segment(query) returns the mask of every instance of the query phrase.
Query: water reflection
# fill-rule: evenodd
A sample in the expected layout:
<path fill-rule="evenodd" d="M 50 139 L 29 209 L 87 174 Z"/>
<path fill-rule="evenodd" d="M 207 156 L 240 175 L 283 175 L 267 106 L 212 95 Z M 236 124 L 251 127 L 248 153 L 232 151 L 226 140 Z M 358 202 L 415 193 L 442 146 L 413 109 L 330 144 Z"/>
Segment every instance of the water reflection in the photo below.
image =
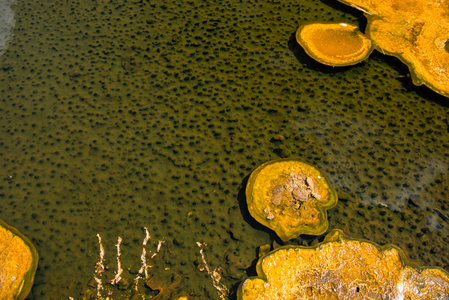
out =
<path fill-rule="evenodd" d="M 12 33 L 15 24 L 14 11 L 10 7 L 15 4 L 17 0 L 2 0 L 0 3 L 0 55 L 2 54 L 13 34 Z"/>

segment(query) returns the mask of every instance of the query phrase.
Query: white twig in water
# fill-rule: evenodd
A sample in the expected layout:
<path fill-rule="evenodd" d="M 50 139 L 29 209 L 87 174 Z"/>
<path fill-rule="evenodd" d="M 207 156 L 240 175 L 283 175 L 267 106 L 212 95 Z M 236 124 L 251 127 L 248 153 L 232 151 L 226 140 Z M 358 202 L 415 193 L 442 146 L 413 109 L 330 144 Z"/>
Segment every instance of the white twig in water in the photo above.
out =
<path fill-rule="evenodd" d="M 148 264 L 147 261 L 147 255 L 146 246 L 151 237 L 146 227 L 144 227 L 144 228 L 146 235 L 144 239 L 142 244 L 143 246 L 141 257 L 141 267 L 138 273 L 138 274 L 134 280 L 135 284 L 135 289 L 137 292 L 138 288 L 138 283 L 141 277 L 141 275 L 144 275 L 147 280 L 149 276 L 148 273 L 148 269 L 152 267 L 152 265 Z M 158 243 L 156 251 L 150 258 L 153 259 L 159 252 L 163 243 L 165 243 L 165 241 L 164 241 L 159 240 Z"/>
<path fill-rule="evenodd" d="M 156 253 L 155 253 L 150 257 L 153 258 L 159 253 L 159 252 L 163 243 L 165 243 L 165 241 L 161 241 L 161 239 L 158 243 L 157 250 L 156 248 Z"/>
<path fill-rule="evenodd" d="M 108 291 L 108 296 L 105 298 L 100 291 L 104 290 L 102 279 L 102 274 L 106 271 L 105 264 L 105 250 L 103 246 L 101 236 L 97 234 L 100 249 L 99 258 L 96 264 L 94 274 L 94 279 L 97 285 L 97 299 L 107 299 L 112 299 L 112 291 Z M 152 264 L 148 264 L 147 257 L 147 244 L 151 237 L 146 227 L 144 227 L 145 233 L 145 237 L 142 242 L 141 267 L 135 279 L 134 278 L 135 286 L 135 292 L 138 288 L 139 281 L 144 275 L 147 280 L 149 276 L 148 269 L 152 267 Z M 121 253 L 121 247 L 122 239 L 119 235 L 117 244 L 115 245 L 117 249 L 117 270 L 113 279 L 109 281 L 110 284 L 115 285 L 121 281 L 121 275 L 123 272 L 120 259 Z M 156 248 L 156 252 L 149 258 L 152 259 L 160 252 L 162 245 L 166 242 L 160 239 Z"/>
<path fill-rule="evenodd" d="M 97 297 L 101 297 L 101 292 L 99 292 L 103 289 L 101 277 L 103 272 L 105 271 L 104 262 L 104 255 L 105 253 L 104 248 L 102 244 L 101 237 L 98 233 L 97 235 L 100 249 L 100 254 L 98 262 L 96 264 L 94 275 L 94 280 L 96 281 L 97 285 Z"/>
<path fill-rule="evenodd" d="M 141 263 L 141 267 L 137 275 L 134 280 L 135 284 L 135 291 L 139 290 L 138 289 L 138 283 L 141 277 L 141 275 L 145 275 L 145 279 L 148 279 L 148 268 L 151 267 L 147 265 L 146 252 L 146 246 L 151 237 L 148 231 L 147 227 L 144 227 L 145 233 L 146 235 L 142 243 L 143 248 L 142 246 Z"/>
<path fill-rule="evenodd" d="M 120 250 L 120 246 L 122 241 L 122 237 L 118 237 L 118 243 L 116 244 L 117 250 L 117 269 L 115 278 L 110 281 L 111 284 L 113 285 L 118 283 L 121 279 L 120 275 L 121 275 L 123 271 L 121 267 L 120 256 L 121 255 Z"/>
<path fill-rule="evenodd" d="M 146 236 L 143 241 L 142 245 L 143 245 L 142 253 L 141 257 L 141 261 L 142 265 L 140 270 L 139 271 L 140 274 L 145 274 L 145 279 L 149 278 L 148 277 L 148 267 L 146 261 L 146 245 L 149 240 L 151 237 L 146 227 L 144 227 L 146 235 Z"/>
<path fill-rule="evenodd" d="M 204 251 L 204 246 L 208 246 L 205 244 L 203 244 L 199 242 L 196 242 L 198 246 L 200 249 L 201 258 L 207 272 L 210 276 L 211 277 L 214 288 L 217 290 L 219 295 L 221 299 L 225 300 L 227 297 L 228 293 L 228 289 L 221 282 L 222 277 L 221 276 L 219 267 L 216 267 L 212 272 L 210 269 L 205 258 Z"/>

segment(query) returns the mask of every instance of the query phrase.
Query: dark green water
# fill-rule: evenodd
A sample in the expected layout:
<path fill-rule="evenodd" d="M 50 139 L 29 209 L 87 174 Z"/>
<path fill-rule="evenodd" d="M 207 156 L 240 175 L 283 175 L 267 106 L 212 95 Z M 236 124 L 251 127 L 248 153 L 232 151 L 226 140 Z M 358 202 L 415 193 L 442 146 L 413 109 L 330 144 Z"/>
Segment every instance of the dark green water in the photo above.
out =
<path fill-rule="evenodd" d="M 396 60 L 375 52 L 366 63 L 342 69 L 320 66 L 305 56 L 292 37 L 300 23 L 307 21 L 364 22 L 361 14 L 330 1 L 103 1 L 20 0 L 14 7 L 16 21 L 13 39 L 0 57 L 0 218 L 26 235 L 36 245 L 40 258 L 34 286 L 27 299 L 81 299 L 97 292 L 91 285 L 100 250 L 96 234 L 101 234 L 108 269 L 103 276 L 103 281 L 115 277 L 117 236 L 122 237 L 121 252 L 122 276 L 132 283 L 141 265 L 142 242 L 147 228 L 151 236 L 146 249 L 154 254 L 159 241 L 166 241 L 151 262 L 150 276 L 168 280 L 177 273 L 183 278 L 174 291 L 185 291 L 202 299 L 220 299 L 208 274 L 199 270 L 201 255 L 196 242 L 207 243 L 204 253 L 211 268 L 222 267 L 223 285 L 231 289 L 247 276 L 246 270 L 256 257 L 256 247 L 266 243 L 280 243 L 274 234 L 254 223 L 246 213 L 244 193 L 245 180 L 254 168 L 267 161 L 282 157 L 298 158 L 315 165 L 327 175 L 341 197 L 337 207 L 329 211 L 330 229 L 340 228 L 353 237 L 367 239 L 379 244 L 393 243 L 401 247 L 410 259 L 424 265 L 439 266 L 449 271 L 448 239 L 449 191 L 449 101 L 424 87 L 414 87 L 407 78 L 408 69 Z M 132 291 L 109 287 L 115 299 L 123 299 Z M 296 244 L 313 243 L 316 237 L 302 237 L 289 243 Z M 138 291 L 148 297 L 157 294 L 140 284 Z"/>

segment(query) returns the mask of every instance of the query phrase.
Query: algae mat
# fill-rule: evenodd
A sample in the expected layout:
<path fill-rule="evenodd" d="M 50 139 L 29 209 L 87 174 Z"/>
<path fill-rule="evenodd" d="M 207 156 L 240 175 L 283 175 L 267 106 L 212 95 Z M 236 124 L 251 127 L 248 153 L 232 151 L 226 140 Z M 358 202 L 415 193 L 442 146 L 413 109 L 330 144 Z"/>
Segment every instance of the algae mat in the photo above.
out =
<path fill-rule="evenodd" d="M 356 22 L 361 13 L 339 5 L 330 6 L 314 1 L 163 1 L 46 1 L 20 1 L 14 6 L 15 24 L 12 38 L 0 58 L 0 163 L 2 174 L 0 185 L 0 218 L 30 238 L 41 256 L 30 299 L 82 298 L 97 294 L 94 276 L 101 274 L 104 282 L 114 279 L 117 272 L 117 244 L 120 244 L 122 276 L 129 282 L 113 290 L 115 300 L 130 289 L 141 267 L 141 256 L 147 228 L 150 238 L 145 246 L 148 251 L 149 276 L 157 276 L 179 284 L 170 288 L 175 292 L 185 291 L 199 298 L 220 299 L 203 264 L 200 249 L 211 268 L 221 267 L 222 283 L 229 289 L 246 276 L 245 270 L 255 258 L 255 248 L 276 238 L 274 234 L 254 224 L 245 210 L 244 199 L 245 178 L 260 164 L 276 158 L 296 158 L 314 165 L 327 174 L 341 201 L 329 214 L 330 229 L 341 228 L 356 238 L 365 238 L 379 244 L 394 242 L 412 259 L 424 265 L 448 268 L 447 242 L 448 218 L 448 109 L 442 97 L 424 88 L 417 88 L 407 81 L 405 67 L 375 51 L 366 63 L 340 70 L 320 66 L 308 59 L 293 39 L 299 24 L 316 20 L 331 22 Z M 105 272 L 98 271 L 100 248 L 97 233 L 103 239 Z M 301 237 L 291 243 L 311 243 L 314 237 Z M 151 296 L 157 294 L 140 285 L 139 291 Z"/>

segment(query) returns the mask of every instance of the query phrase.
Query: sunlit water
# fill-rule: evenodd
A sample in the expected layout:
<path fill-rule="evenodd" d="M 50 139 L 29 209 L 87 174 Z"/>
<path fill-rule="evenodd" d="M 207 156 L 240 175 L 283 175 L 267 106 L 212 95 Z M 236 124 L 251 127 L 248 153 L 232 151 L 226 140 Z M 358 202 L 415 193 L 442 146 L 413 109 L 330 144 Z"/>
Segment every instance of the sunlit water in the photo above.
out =
<path fill-rule="evenodd" d="M 3 179 L 0 183 L 0 218 L 32 239 L 41 257 L 30 299 L 81 299 L 97 293 L 94 274 L 100 251 L 97 234 L 102 237 L 107 269 L 102 275 L 103 282 L 114 279 L 117 266 L 117 238 L 121 237 L 121 274 L 131 286 L 109 287 L 115 300 L 130 295 L 139 270 L 146 227 L 151 237 L 147 244 L 149 276 L 169 280 L 181 276 L 181 283 L 165 293 L 185 291 L 202 299 L 220 299 L 210 277 L 204 269 L 198 242 L 207 244 L 203 252 L 210 268 L 221 267 L 224 285 L 231 290 L 247 275 L 254 275 L 254 268 L 247 269 L 256 258 L 256 247 L 266 243 L 281 243 L 274 234 L 256 224 L 247 214 L 244 195 L 245 180 L 254 168 L 267 161 L 282 157 L 298 158 L 316 166 L 327 175 L 339 194 L 340 200 L 336 208 L 329 211 L 330 229 L 340 228 L 353 237 L 369 239 L 378 244 L 393 243 L 403 248 L 409 258 L 423 264 L 449 269 L 447 248 L 449 167 L 448 100 L 422 87 L 414 87 L 407 78 L 408 69 L 396 60 L 375 52 L 365 63 L 342 69 L 321 66 L 308 58 L 294 41 L 293 35 L 300 23 L 315 20 L 358 23 L 363 18 L 360 13 L 340 5 L 315 1 L 81 1 L 20 1 L 13 8 L 16 22 L 9 45 L 0 57 L 0 164 Z M 144 286 L 141 279 L 138 291 L 149 297 L 157 293 Z M 311 243 L 316 237 L 300 237 L 291 244 Z"/>
<path fill-rule="evenodd" d="M 2 54 L 8 42 L 12 36 L 12 30 L 14 26 L 15 22 L 14 16 L 14 12 L 11 7 L 11 6 L 17 2 L 14 0 L 2 0 L 0 3 L 0 55 Z"/>

